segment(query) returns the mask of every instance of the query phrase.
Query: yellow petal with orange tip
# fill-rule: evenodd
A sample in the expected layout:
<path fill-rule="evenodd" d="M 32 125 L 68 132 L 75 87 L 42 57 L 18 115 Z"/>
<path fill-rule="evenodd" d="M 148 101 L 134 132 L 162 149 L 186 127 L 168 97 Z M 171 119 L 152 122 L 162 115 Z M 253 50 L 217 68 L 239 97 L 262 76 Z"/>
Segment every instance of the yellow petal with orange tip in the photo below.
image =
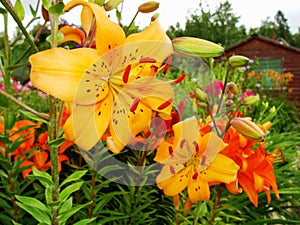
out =
<path fill-rule="evenodd" d="M 82 45 L 85 37 L 85 35 L 83 31 L 81 29 L 72 27 L 70 26 L 64 26 L 58 31 L 60 32 L 64 35 L 64 39 L 58 43 L 58 45 L 66 42 L 73 41 L 77 43 L 78 44 Z"/>
<path fill-rule="evenodd" d="M 61 48 L 56 48 L 34 54 L 30 56 L 29 61 L 31 65 L 31 71 L 30 78 L 33 85 L 37 87 L 41 90 L 62 100 L 68 102 L 72 102 L 75 100 L 74 98 L 81 80 L 84 73 L 91 64 L 99 57 L 97 53 L 94 49 L 84 48 L 76 49 L 72 50 L 68 50 Z"/>
<path fill-rule="evenodd" d="M 66 4 L 64 10 L 68 11 L 77 6 L 82 5 L 86 11 L 84 11 L 89 21 L 88 24 L 91 24 L 90 17 L 91 19 L 91 11 L 92 11 L 96 21 L 96 46 L 98 54 L 101 55 L 106 52 L 125 43 L 126 38 L 123 29 L 117 24 L 109 19 L 107 15 L 105 10 L 100 6 L 94 3 L 88 2 L 81 0 L 72 0 Z M 84 23 L 84 15 L 82 15 L 82 20 Z M 86 24 L 85 29 L 89 29 Z"/>

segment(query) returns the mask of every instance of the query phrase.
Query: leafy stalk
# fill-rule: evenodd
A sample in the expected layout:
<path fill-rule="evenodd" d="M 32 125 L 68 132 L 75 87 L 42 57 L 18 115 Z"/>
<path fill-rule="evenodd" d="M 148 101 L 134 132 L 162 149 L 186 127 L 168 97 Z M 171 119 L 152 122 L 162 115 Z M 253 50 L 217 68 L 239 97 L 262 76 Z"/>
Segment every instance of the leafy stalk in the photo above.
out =
<path fill-rule="evenodd" d="M 31 47 L 33 48 L 34 52 L 38 52 L 39 51 L 33 40 L 30 36 L 23 24 L 19 17 L 12 6 L 9 0 L 0 0 L 1 4 L 3 5 L 13 18 L 24 35 Z"/>

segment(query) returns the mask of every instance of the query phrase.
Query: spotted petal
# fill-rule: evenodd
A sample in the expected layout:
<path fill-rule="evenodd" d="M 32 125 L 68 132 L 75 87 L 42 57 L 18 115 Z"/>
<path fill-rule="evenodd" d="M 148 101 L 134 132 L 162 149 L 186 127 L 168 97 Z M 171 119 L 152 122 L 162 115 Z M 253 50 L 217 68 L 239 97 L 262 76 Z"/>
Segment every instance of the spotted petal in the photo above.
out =
<path fill-rule="evenodd" d="M 67 50 L 62 48 L 57 48 L 37 53 L 33 55 L 28 59 L 31 64 L 31 71 L 30 78 L 33 84 L 33 85 L 37 87 L 43 91 L 60 99 L 67 102 L 72 102 L 75 100 L 74 97 L 82 78 L 82 76 L 89 66 L 99 57 L 94 49 L 84 48 L 71 50 Z"/>

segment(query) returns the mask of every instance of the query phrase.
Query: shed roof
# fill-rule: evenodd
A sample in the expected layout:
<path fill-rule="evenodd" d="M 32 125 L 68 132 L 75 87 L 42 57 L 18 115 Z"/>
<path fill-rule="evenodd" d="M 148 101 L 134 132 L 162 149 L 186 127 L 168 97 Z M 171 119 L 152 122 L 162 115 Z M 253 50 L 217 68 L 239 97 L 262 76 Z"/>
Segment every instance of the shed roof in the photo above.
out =
<path fill-rule="evenodd" d="M 225 52 L 229 52 L 239 47 L 252 41 L 253 40 L 259 40 L 278 47 L 286 49 L 286 50 L 295 52 L 300 54 L 300 49 L 286 44 L 282 42 L 273 40 L 269 38 L 257 34 L 253 34 L 253 35 L 240 41 L 235 44 L 230 46 L 225 49 Z"/>

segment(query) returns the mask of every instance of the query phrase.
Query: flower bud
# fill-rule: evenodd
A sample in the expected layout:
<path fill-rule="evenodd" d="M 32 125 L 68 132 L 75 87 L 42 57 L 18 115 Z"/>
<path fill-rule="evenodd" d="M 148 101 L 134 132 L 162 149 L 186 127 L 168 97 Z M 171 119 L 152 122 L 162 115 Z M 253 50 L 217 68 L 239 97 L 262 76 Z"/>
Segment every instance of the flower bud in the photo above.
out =
<path fill-rule="evenodd" d="M 220 56 L 224 52 L 224 48 L 222 46 L 212 42 L 202 39 L 190 37 L 179 37 L 174 39 L 173 38 L 172 42 L 175 52 L 187 56 L 198 57 L 203 58 L 216 57 Z"/>
<path fill-rule="evenodd" d="M 161 14 L 158 13 L 154 14 L 151 18 L 151 22 L 155 21 L 160 15 Z"/>
<path fill-rule="evenodd" d="M 237 86 L 234 82 L 230 82 L 227 84 L 229 92 L 235 95 L 237 95 L 239 91 Z"/>
<path fill-rule="evenodd" d="M 109 11 L 114 9 L 117 8 L 120 3 L 124 1 L 122 0 L 110 0 L 104 4 L 104 7 L 106 11 Z"/>
<path fill-rule="evenodd" d="M 149 13 L 155 11 L 158 7 L 159 9 L 159 4 L 161 3 L 154 1 L 151 1 L 144 3 L 138 7 L 138 11 L 142 13 Z"/>
<path fill-rule="evenodd" d="M 244 104 L 247 105 L 253 105 L 257 103 L 260 99 L 260 98 L 259 94 L 257 94 L 253 96 L 248 96 L 244 98 Z"/>
<path fill-rule="evenodd" d="M 246 138 L 253 141 L 260 142 L 264 141 L 265 139 L 265 134 L 261 128 L 256 124 L 250 120 L 246 118 L 235 118 L 231 120 L 230 123 L 236 130 L 238 132 Z"/>
<path fill-rule="evenodd" d="M 249 58 L 246 57 L 241 55 L 235 55 L 233 57 L 232 55 L 229 59 L 229 62 L 232 67 L 239 67 L 246 66 L 249 62 Z"/>
<path fill-rule="evenodd" d="M 205 93 L 201 90 L 197 88 L 196 87 L 195 92 L 196 96 L 200 99 L 199 100 L 207 102 L 205 101 L 207 101 L 207 97 L 206 93 Z"/>

